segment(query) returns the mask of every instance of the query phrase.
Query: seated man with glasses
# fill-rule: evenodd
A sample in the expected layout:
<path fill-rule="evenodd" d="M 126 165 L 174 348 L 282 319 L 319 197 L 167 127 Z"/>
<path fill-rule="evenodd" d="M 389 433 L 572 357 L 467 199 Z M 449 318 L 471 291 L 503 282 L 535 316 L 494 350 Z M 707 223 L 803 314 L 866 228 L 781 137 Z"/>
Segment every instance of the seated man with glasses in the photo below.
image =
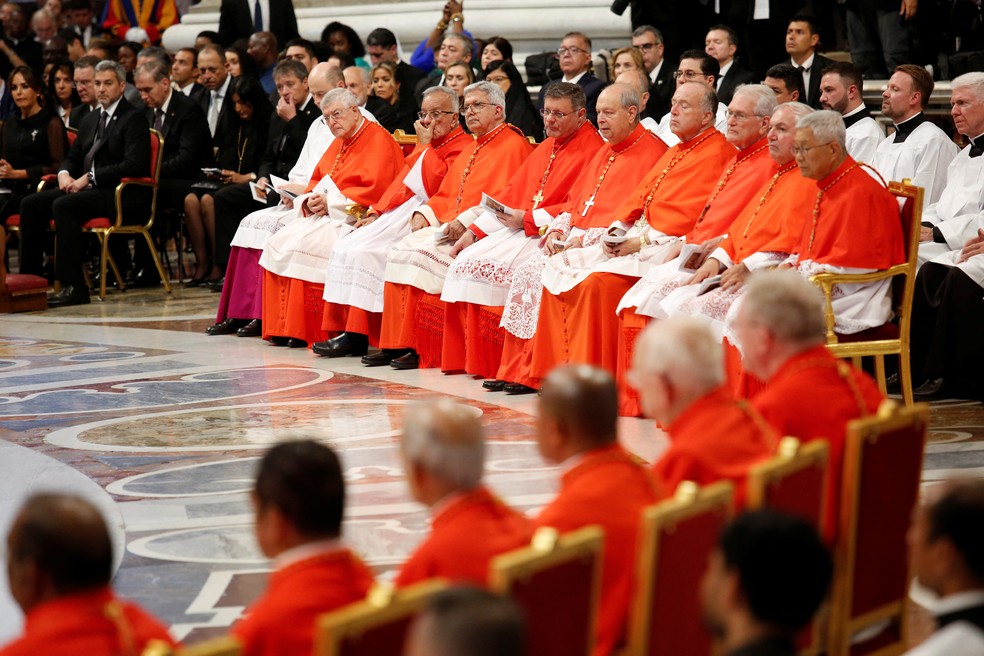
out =
<path fill-rule="evenodd" d="M 656 28 L 650 25 L 643 25 L 634 30 L 632 38 L 632 46 L 638 50 L 642 56 L 647 75 L 650 81 L 649 100 L 645 107 L 645 112 L 648 116 L 657 121 L 668 113 L 672 94 L 675 88 L 672 65 L 664 60 L 664 40 L 661 32 Z"/>
<path fill-rule="evenodd" d="M 718 61 L 704 52 L 696 49 L 685 51 L 681 56 L 679 64 L 673 75 L 676 81 L 676 89 L 688 82 L 695 82 L 705 84 L 714 90 L 719 70 Z M 663 116 L 654 132 L 671 148 L 681 141 L 670 127 L 671 115 L 668 113 Z M 726 133 L 728 124 L 725 114 L 726 106 L 722 103 L 718 103 L 715 117 L 714 126 L 719 132 Z"/>
<path fill-rule="evenodd" d="M 564 77 L 559 81 L 577 84 L 583 89 L 586 99 L 587 118 L 592 124 L 597 125 L 597 116 L 596 107 L 598 96 L 606 84 L 597 78 L 590 72 L 592 59 L 591 48 L 591 39 L 582 33 L 578 32 L 572 32 L 565 35 L 557 51 L 559 58 L 559 64 Z M 541 110 L 544 106 L 545 91 L 549 83 L 541 88 L 536 107 Z"/>

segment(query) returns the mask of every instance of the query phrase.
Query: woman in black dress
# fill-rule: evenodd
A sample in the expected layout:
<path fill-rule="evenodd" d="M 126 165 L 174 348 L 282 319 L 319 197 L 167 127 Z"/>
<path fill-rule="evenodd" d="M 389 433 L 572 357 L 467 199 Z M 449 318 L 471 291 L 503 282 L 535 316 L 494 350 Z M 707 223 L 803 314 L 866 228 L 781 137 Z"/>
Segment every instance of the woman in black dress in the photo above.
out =
<path fill-rule="evenodd" d="M 266 145 L 268 130 L 273 109 L 258 80 L 252 77 L 242 76 L 233 79 L 227 101 L 234 104 L 233 120 L 227 121 L 219 135 L 219 145 L 216 160 L 220 173 L 212 178 L 218 182 L 217 189 L 227 185 L 247 183 L 256 180 L 256 173 Z M 185 213 L 187 229 L 196 261 L 195 274 L 187 286 L 199 286 L 208 280 L 218 280 L 224 272 L 210 262 L 209 253 L 213 252 L 209 245 L 214 243 L 215 226 L 214 189 L 198 189 L 185 197 Z"/>
<path fill-rule="evenodd" d="M 538 142 L 544 139 L 544 131 L 542 118 L 533 103 L 521 75 L 512 63 L 504 60 L 498 60 L 490 63 L 485 71 L 485 80 L 497 84 L 505 92 L 506 104 L 506 122 L 520 128 L 526 136 L 532 137 Z"/>
<path fill-rule="evenodd" d="M 35 191 L 42 176 L 56 173 L 68 149 L 67 135 L 64 125 L 55 113 L 45 106 L 41 80 L 31 68 L 22 65 L 12 71 L 7 82 L 15 106 L 17 111 L 4 121 L 0 137 L 0 195 L 0 220 L 6 221 L 9 216 L 19 213 L 19 205 L 22 198 Z"/>
<path fill-rule="evenodd" d="M 406 134 L 415 134 L 414 124 L 416 119 L 417 107 L 412 95 L 408 95 L 401 97 L 396 65 L 390 62 L 380 62 L 373 67 L 371 74 L 373 96 L 389 104 L 395 111 L 390 120 L 380 120 L 380 125 L 391 132 L 401 128 Z"/>

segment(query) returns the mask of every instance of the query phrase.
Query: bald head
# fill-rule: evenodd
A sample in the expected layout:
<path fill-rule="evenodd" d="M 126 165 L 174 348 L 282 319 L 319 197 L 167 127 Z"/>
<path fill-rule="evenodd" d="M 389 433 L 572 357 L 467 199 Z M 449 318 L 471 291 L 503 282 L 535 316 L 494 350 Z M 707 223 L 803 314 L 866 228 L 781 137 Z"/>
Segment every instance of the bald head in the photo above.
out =
<path fill-rule="evenodd" d="M 483 432 L 477 413 L 470 407 L 444 398 L 439 400 L 421 403 L 410 407 L 405 415 L 402 445 L 403 455 L 409 463 L 423 468 L 430 474 L 457 490 L 471 490 L 481 483 L 484 463 L 484 445 Z"/>
<path fill-rule="evenodd" d="M 8 564 L 12 595 L 25 612 L 39 603 L 68 594 L 100 588 L 109 584 L 112 574 L 112 546 L 106 525 L 99 511 L 90 503 L 79 497 L 65 494 L 45 493 L 32 496 L 23 506 L 15 519 L 8 535 Z"/>
<path fill-rule="evenodd" d="M 639 94 L 640 98 L 644 95 L 649 93 L 650 81 L 649 77 L 644 71 L 636 69 L 632 69 L 621 72 L 615 80 L 615 84 L 623 84 L 631 87 Z"/>
<path fill-rule="evenodd" d="M 555 424 L 556 429 L 570 439 L 578 451 L 613 444 L 616 440 L 617 406 L 617 392 L 614 379 L 608 372 L 588 365 L 566 365 L 553 370 L 545 380 L 540 391 L 539 412 L 541 419 L 546 419 Z"/>

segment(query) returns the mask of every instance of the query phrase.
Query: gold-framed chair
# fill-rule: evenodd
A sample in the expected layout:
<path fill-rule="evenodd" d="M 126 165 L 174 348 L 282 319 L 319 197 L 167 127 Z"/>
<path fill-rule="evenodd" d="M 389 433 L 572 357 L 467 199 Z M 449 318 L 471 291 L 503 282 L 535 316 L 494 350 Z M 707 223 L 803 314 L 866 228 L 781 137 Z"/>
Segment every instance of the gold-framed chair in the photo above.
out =
<path fill-rule="evenodd" d="M 529 546 L 497 556 L 490 562 L 490 588 L 495 592 L 511 598 L 521 609 L 526 619 L 526 653 L 541 656 L 588 656 L 595 647 L 600 593 L 604 531 L 598 526 L 592 525 L 563 534 L 550 527 L 542 527 L 537 530 Z"/>
<path fill-rule="evenodd" d="M 766 508 L 800 517 L 811 523 L 818 531 L 822 531 L 828 500 L 828 471 L 830 454 L 829 443 L 825 440 L 817 440 L 804 444 L 793 437 L 784 437 L 780 442 L 776 456 L 755 466 L 750 470 L 748 478 L 747 506 L 750 510 Z M 809 656 L 818 653 L 821 642 L 821 622 L 814 621 L 797 636 L 797 650 L 800 656 Z"/>
<path fill-rule="evenodd" d="M 812 276 L 811 280 L 821 288 L 825 299 L 825 312 L 827 347 L 836 357 L 852 359 L 855 366 L 860 368 L 862 357 L 874 357 L 876 377 L 880 390 L 886 392 L 885 355 L 897 355 L 899 359 L 899 374 L 904 403 L 911 406 L 913 402 L 909 354 L 912 299 L 914 293 L 924 196 L 924 189 L 911 184 L 908 179 L 901 182 L 891 182 L 888 187 L 891 193 L 904 200 L 900 215 L 907 261 L 881 271 L 859 274 L 820 273 Z M 898 320 L 898 327 L 891 323 L 869 331 L 865 331 L 849 341 L 834 333 L 835 317 L 832 305 L 834 285 L 878 282 L 892 278 L 892 308 Z"/>
<path fill-rule="evenodd" d="M 440 579 L 430 579 L 396 591 L 391 586 L 377 585 L 372 588 L 364 601 L 357 602 L 323 615 L 316 620 L 314 656 L 373 656 L 383 654 L 400 654 L 411 622 L 418 612 L 433 595 L 447 587 L 447 582 Z"/>
<path fill-rule="evenodd" d="M 95 234 L 100 244 L 100 299 L 106 299 L 106 277 L 107 261 L 111 268 L 121 291 L 125 290 L 124 280 L 108 251 L 108 240 L 111 235 L 122 234 L 143 236 L 146 242 L 158 272 L 167 292 L 171 292 L 169 277 L 159 258 L 156 246 L 150 233 L 156 217 L 157 196 L 164 142 L 161 133 L 150 128 L 151 164 L 149 177 L 122 179 L 115 189 L 116 216 L 112 218 L 101 217 L 92 219 L 84 224 L 83 231 Z M 140 223 L 124 223 L 123 193 L 127 188 L 134 186 L 150 188 L 151 196 L 147 220 Z"/>
<path fill-rule="evenodd" d="M 404 157 L 409 156 L 415 149 L 419 141 L 417 135 L 408 135 L 403 129 L 398 129 L 393 132 L 393 137 L 400 146 L 403 152 Z"/>
<path fill-rule="evenodd" d="M 734 487 L 730 481 L 721 481 L 701 488 L 689 480 L 679 485 L 673 498 L 665 500 L 644 510 L 636 572 L 636 587 L 629 620 L 628 648 L 625 653 L 631 656 L 686 654 L 693 656 L 712 654 L 712 642 L 702 623 L 699 596 L 699 583 L 721 531 L 731 519 Z"/>
<path fill-rule="evenodd" d="M 887 399 L 876 415 L 851 421 L 847 427 L 841 495 L 840 525 L 835 553 L 835 564 L 827 645 L 827 651 L 833 656 L 864 654 L 893 656 L 907 649 L 909 570 L 905 538 L 919 491 L 925 440 L 929 421 L 929 404 L 920 403 L 907 408 Z M 863 631 L 876 634 L 862 642 Z"/>
<path fill-rule="evenodd" d="M 211 639 L 186 647 L 173 648 L 169 645 L 160 641 L 151 641 L 142 652 L 142 656 L 240 656 L 242 648 L 238 640 L 230 636 L 223 636 Z"/>
<path fill-rule="evenodd" d="M 46 295 L 49 285 L 45 278 L 29 274 L 8 274 L 4 261 L 6 246 L 6 231 L 0 224 L 0 314 L 41 310 L 47 309 L 47 300 Z"/>

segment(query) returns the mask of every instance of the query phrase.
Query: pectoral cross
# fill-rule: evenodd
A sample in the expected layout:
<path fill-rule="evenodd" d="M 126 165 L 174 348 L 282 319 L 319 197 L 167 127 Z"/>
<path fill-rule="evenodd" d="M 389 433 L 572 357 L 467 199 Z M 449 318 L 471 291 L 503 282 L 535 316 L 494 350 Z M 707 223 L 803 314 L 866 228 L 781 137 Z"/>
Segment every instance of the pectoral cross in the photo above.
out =
<path fill-rule="evenodd" d="M 532 197 L 533 205 L 533 209 L 536 209 L 540 204 L 543 201 L 544 197 L 541 190 L 537 190 L 539 191 Z"/>
<path fill-rule="evenodd" d="M 582 213 L 582 217 L 587 215 L 589 210 L 595 203 L 594 199 L 595 197 L 593 194 L 586 202 L 585 200 L 585 205 L 584 209 Z"/>

